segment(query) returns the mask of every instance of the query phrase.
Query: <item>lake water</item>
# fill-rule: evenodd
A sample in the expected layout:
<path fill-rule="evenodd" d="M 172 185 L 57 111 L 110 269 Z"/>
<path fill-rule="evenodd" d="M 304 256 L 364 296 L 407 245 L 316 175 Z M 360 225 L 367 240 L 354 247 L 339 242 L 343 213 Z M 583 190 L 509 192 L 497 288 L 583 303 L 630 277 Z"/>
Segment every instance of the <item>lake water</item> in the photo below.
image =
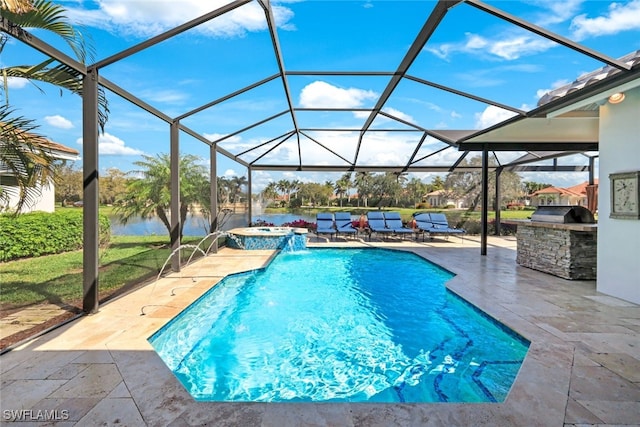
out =
<path fill-rule="evenodd" d="M 116 217 L 110 217 L 112 235 L 168 235 L 168 231 L 162 222 L 158 218 L 148 219 L 134 218 L 127 222 L 127 224 L 121 224 Z M 252 222 L 261 221 L 272 223 L 276 226 L 302 219 L 311 222 L 315 222 L 315 214 L 300 214 L 289 213 L 285 214 L 259 214 L 253 216 Z M 196 215 L 189 215 L 186 220 L 183 232 L 185 236 L 206 236 L 208 230 L 207 223 L 202 216 Z M 224 230 L 228 230 L 239 227 L 245 227 L 247 224 L 247 216 L 244 214 L 233 214 L 226 219 L 220 227 Z"/>

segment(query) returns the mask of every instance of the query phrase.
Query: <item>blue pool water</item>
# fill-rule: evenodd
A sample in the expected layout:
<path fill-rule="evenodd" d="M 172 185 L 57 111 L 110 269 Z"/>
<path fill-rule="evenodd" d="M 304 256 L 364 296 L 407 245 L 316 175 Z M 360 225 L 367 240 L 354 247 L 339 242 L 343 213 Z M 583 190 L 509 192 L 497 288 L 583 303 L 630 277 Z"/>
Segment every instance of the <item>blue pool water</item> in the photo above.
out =
<path fill-rule="evenodd" d="M 504 400 L 526 354 L 529 342 L 445 289 L 444 284 L 453 274 L 411 253 L 379 249 L 312 249 L 303 252 L 280 253 L 266 269 L 227 277 L 149 339 L 153 347 L 196 400 L 210 401 L 443 402 L 499 402 Z"/>

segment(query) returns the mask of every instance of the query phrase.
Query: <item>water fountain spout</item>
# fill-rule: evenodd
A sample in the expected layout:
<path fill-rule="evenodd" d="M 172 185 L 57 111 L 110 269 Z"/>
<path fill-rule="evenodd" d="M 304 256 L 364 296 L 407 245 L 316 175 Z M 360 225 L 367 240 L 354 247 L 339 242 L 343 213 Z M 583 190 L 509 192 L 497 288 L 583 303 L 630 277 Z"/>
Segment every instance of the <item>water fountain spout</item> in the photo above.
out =
<path fill-rule="evenodd" d="M 171 252 L 162 266 L 151 288 L 150 295 L 153 295 L 154 290 L 157 283 L 163 273 L 165 268 L 174 255 L 181 250 L 186 249 L 193 249 L 194 253 L 198 250 L 204 256 L 206 256 L 205 252 L 196 245 L 187 244 L 183 244 L 178 247 Z M 190 261 L 193 254 L 193 252 L 189 259 Z M 188 263 L 184 266 L 188 265 Z"/>
<path fill-rule="evenodd" d="M 295 251 L 294 240 L 295 234 L 291 231 L 285 238 L 284 244 L 283 251 L 288 252 L 293 252 Z"/>

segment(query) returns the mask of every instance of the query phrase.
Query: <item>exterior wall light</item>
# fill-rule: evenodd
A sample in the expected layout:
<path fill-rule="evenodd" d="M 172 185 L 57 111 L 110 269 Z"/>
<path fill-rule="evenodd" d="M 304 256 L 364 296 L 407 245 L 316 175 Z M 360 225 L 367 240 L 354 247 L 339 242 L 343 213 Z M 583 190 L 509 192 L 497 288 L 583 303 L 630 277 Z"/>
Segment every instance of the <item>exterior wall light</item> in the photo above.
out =
<path fill-rule="evenodd" d="M 621 92 L 619 92 L 611 95 L 608 100 L 610 104 L 617 104 L 622 102 L 625 98 L 625 94 Z"/>

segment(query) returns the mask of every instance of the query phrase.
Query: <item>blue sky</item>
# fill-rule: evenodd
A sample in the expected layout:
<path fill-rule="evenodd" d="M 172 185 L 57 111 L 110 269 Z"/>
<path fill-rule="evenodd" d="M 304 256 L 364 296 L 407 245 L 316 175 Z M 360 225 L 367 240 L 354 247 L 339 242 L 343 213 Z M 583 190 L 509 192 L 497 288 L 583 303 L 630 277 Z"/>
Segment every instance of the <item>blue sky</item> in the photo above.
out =
<path fill-rule="evenodd" d="M 451 10 L 409 70 L 408 74 L 524 110 L 534 109 L 541 95 L 603 65 L 599 62 L 509 24 L 462 3 Z M 102 69 L 100 74 L 173 118 L 279 72 L 263 12 L 257 2 L 252 2 L 183 34 Z M 436 3 L 432 1 L 315 1 L 272 2 L 286 71 L 395 71 Z M 487 1 L 492 5 L 617 59 L 640 48 L 640 0 L 614 2 L 598 1 Z M 227 1 L 112 0 L 90 1 L 61 1 L 72 21 L 80 24 L 95 48 L 98 61 L 189 20 L 223 6 Z M 400 121 L 378 116 L 371 129 L 407 129 L 403 120 L 431 129 L 480 129 L 505 119 L 510 112 L 404 79 L 382 110 Z M 100 139 L 100 168 L 136 169 L 133 163 L 143 155 L 169 152 L 169 125 L 108 91 L 111 113 L 105 132 Z M 42 134 L 71 148 L 82 149 L 81 98 L 42 84 L 39 89 L 18 79 L 10 81 L 9 100 L 21 115 L 37 120 Z M 277 79 L 183 120 L 186 125 L 211 140 L 217 140 L 287 109 L 281 79 Z M 295 107 L 372 108 L 389 81 L 389 77 L 315 76 L 289 76 L 289 89 Z M 419 132 L 379 132 L 366 134 L 358 164 L 405 164 L 420 136 Z M 286 115 L 221 141 L 219 145 L 235 154 L 289 132 L 293 127 L 291 117 Z M 360 127 L 369 114 L 364 112 L 297 112 L 300 127 Z M 352 160 L 358 133 L 349 132 L 307 133 L 345 159 Z M 254 192 L 281 178 L 320 182 L 337 179 L 342 173 L 333 174 L 255 171 L 253 175 Z M 0 65 L 34 64 L 45 57 L 14 40 L 5 47 Z M 291 138 L 260 159 L 260 163 L 298 164 L 297 144 Z M 307 139 L 302 157 L 313 165 L 345 164 L 341 159 Z M 523 174 L 524 179 L 567 186 L 587 180 L 587 173 Z M 208 165 L 209 147 L 181 133 L 181 151 L 201 156 Z M 219 155 L 219 175 L 246 175 L 246 168 Z M 450 165 L 461 153 L 446 149 L 423 163 Z M 418 154 L 419 158 L 446 146 L 429 137 Z M 277 140 L 242 157 L 251 162 L 275 145 Z M 34 33 L 68 54 L 69 48 L 43 33 Z M 588 164 L 586 158 L 579 156 L 560 160 L 566 164 Z M 512 159 L 523 153 L 501 153 L 501 161 Z M 414 175 L 429 183 L 435 174 L 423 173 Z"/>

